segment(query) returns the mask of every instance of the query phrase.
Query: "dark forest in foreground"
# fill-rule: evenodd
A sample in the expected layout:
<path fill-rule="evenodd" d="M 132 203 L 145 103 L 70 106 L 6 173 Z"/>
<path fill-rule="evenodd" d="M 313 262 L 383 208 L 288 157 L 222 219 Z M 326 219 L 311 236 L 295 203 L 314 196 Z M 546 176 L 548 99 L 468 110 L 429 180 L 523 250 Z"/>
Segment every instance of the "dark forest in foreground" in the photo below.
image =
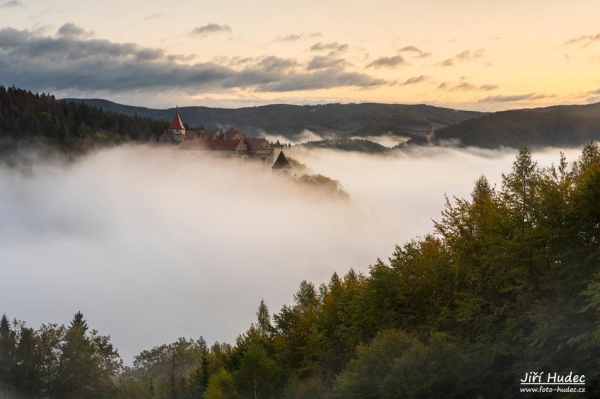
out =
<path fill-rule="evenodd" d="M 9 398 L 118 398 L 129 399 L 162 398 L 265 398 L 490 398 L 529 397 L 519 392 L 519 381 L 527 371 L 585 374 L 586 397 L 600 397 L 600 149 L 594 143 L 586 145 L 579 160 L 569 164 L 562 158 L 551 168 L 538 168 L 528 150 L 521 150 L 499 188 L 491 187 L 483 176 L 475 182 L 470 199 L 448 198 L 445 209 L 432 234 L 397 247 L 390 261 L 377 261 L 365 276 L 351 270 L 344 276 L 333 275 L 328 283 L 318 287 L 307 281 L 301 283 L 292 303 L 271 315 L 264 302 L 259 305 L 256 322 L 231 345 L 219 343 L 209 346 L 200 336 L 182 339 L 144 351 L 135 357 L 132 367 L 124 367 L 109 339 L 92 330 L 79 312 L 68 326 L 48 324 L 36 330 L 4 316 L 0 325 L 0 393 Z"/>

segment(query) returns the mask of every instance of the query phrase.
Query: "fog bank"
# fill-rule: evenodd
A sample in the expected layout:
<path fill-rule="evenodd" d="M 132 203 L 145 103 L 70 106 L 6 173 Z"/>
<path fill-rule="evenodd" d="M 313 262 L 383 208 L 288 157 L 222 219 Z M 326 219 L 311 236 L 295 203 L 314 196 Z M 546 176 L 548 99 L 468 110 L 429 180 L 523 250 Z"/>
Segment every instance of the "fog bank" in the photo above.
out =
<path fill-rule="evenodd" d="M 95 153 L 71 165 L 41 162 L 24 169 L 0 169 L 0 270 L 4 284 L 0 290 L 0 312 L 24 319 L 34 328 L 45 322 L 68 323 L 76 311 L 82 310 L 90 326 L 111 337 L 126 362 L 141 351 L 183 336 L 196 338 L 202 335 L 209 341 L 232 341 L 252 323 L 261 298 L 274 313 L 291 300 L 301 280 L 326 283 L 334 271 L 344 275 L 350 268 L 363 272 L 378 258 L 388 258 L 396 245 L 429 232 L 443 207 L 445 194 L 468 197 L 475 180 L 484 172 L 491 182 L 501 184 L 501 172 L 509 172 L 516 150 L 497 151 L 428 148 L 382 157 L 324 150 L 291 153 L 315 171 L 340 181 L 353 200 L 351 205 L 315 195 L 257 165 L 201 158 L 187 152 L 136 147 L 123 147 Z M 559 150 L 549 150 L 533 155 L 545 167 L 559 160 Z M 580 150 L 566 152 L 570 162 L 579 155 Z"/>

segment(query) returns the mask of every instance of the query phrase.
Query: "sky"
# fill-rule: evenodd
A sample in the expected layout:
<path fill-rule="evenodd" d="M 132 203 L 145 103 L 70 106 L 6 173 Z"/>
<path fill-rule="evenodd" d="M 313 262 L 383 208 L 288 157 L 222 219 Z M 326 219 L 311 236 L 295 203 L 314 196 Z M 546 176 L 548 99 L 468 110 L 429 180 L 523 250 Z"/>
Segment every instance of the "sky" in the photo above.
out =
<path fill-rule="evenodd" d="M 0 0 L 0 84 L 53 93 L 58 97 L 103 98 L 120 103 L 160 108 L 195 105 L 232 108 L 273 103 L 310 104 L 337 102 L 424 103 L 454 108 L 489 111 L 561 104 L 582 104 L 600 101 L 600 29 L 597 24 L 600 7 L 598 0 L 508 0 L 501 2 L 426 0 L 419 1 L 373 0 L 368 2 L 352 0 L 288 1 L 206 0 L 107 0 L 100 2 L 65 0 Z"/>
<path fill-rule="evenodd" d="M 351 197 L 349 203 L 317 195 L 257 165 L 200 157 L 169 148 L 162 150 L 123 146 L 99 151 L 68 164 L 31 158 L 26 167 L 0 168 L 0 259 L 3 284 L 0 293 L 0 314 L 26 321 L 28 326 L 37 328 L 43 323 L 68 324 L 77 311 L 82 311 L 90 327 L 110 336 L 127 364 L 142 351 L 184 337 L 231 343 L 253 323 L 261 299 L 272 312 L 279 312 L 284 304 L 290 305 L 302 279 L 318 284 L 327 283 L 334 272 L 344 276 L 351 269 L 364 274 L 379 258 L 386 262 L 397 246 L 433 231 L 433 220 L 440 220 L 445 196 L 468 198 L 476 180 L 484 173 L 493 186 L 501 187 L 503 173 L 508 173 L 517 151 L 423 147 L 382 157 L 326 150 L 294 151 L 286 153 L 304 161 L 312 171 L 339 180 Z M 533 153 L 541 167 L 559 162 L 559 148 Z M 568 161 L 575 161 L 581 150 L 565 150 Z"/>

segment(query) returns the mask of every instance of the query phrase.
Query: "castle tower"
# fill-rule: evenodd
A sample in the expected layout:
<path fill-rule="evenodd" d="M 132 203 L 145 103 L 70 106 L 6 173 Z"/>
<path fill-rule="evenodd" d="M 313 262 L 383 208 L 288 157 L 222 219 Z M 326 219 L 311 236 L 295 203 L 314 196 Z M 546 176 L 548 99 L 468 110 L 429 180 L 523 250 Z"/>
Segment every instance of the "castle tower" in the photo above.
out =
<path fill-rule="evenodd" d="M 177 108 L 172 122 L 168 129 L 168 133 L 172 136 L 174 141 L 181 142 L 185 141 L 185 128 L 182 122 L 178 112 L 178 108 Z"/>
<path fill-rule="evenodd" d="M 277 172 L 287 172 L 287 171 L 292 169 L 292 167 L 287 158 L 283 152 L 281 150 L 276 160 L 272 166 L 272 171 Z"/>

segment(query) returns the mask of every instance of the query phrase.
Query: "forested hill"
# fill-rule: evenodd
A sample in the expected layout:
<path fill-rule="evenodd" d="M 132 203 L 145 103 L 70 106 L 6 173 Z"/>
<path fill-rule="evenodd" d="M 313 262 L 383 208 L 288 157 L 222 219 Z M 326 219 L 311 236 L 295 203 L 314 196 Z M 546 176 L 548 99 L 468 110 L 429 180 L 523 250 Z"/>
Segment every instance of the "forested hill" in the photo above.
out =
<path fill-rule="evenodd" d="M 339 150 L 351 152 L 358 152 L 372 154 L 381 154 L 390 152 L 391 149 L 375 142 L 364 139 L 335 139 L 329 140 L 310 141 L 299 145 L 304 148 L 314 149 L 314 148 Z"/>
<path fill-rule="evenodd" d="M 140 116 L 130 116 L 102 110 L 96 107 L 79 103 L 75 103 L 58 100 L 50 94 L 37 94 L 14 87 L 8 88 L 0 86 L 0 151 L 10 149 L 17 143 L 29 143 L 40 142 L 57 147 L 64 151 L 84 151 L 94 147 L 121 143 L 133 140 L 148 140 L 151 135 L 157 136 L 167 128 L 168 122 Z"/>
<path fill-rule="evenodd" d="M 600 140 L 600 103 L 595 104 L 571 106 L 559 106 L 535 109 L 506 111 L 489 114 L 440 129 L 435 132 L 435 138 L 438 144 L 445 140 L 456 141 L 460 140 L 463 145 L 490 148 L 505 146 L 514 148 L 550 146 L 562 147 L 567 146 L 580 146 L 593 139 Z M 411 142 L 416 144 L 416 139 Z"/>
<path fill-rule="evenodd" d="M 425 105 L 409 105 L 365 103 L 361 104 L 335 104 L 302 106 L 292 105 L 271 105 L 233 109 L 227 109 L 203 107 L 180 107 L 179 111 L 183 121 L 195 126 L 203 125 L 207 128 L 234 127 L 250 134 L 260 135 L 265 133 L 292 138 L 296 137 L 306 129 L 324 136 L 334 138 L 364 137 L 390 134 L 409 136 L 427 134 L 433 130 L 479 116 L 484 114 L 477 112 L 456 110 Z M 80 102 L 107 110 L 129 115 L 138 115 L 171 121 L 175 109 L 163 110 L 129 106 L 98 99 L 66 99 L 78 103 Z"/>

